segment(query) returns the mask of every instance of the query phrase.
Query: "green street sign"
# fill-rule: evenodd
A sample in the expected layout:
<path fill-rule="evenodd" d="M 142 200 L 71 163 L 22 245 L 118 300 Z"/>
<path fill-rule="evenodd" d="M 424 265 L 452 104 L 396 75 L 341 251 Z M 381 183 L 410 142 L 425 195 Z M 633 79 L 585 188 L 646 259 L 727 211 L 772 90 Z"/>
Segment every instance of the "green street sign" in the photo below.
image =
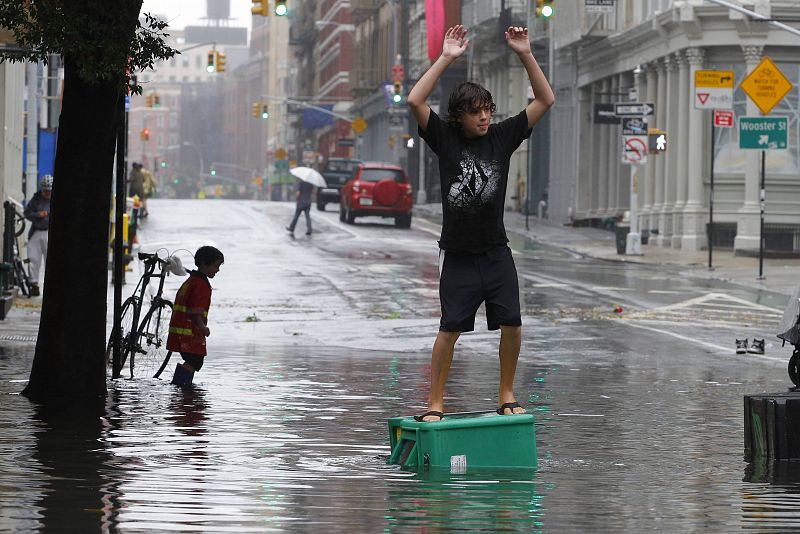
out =
<path fill-rule="evenodd" d="M 739 122 L 739 147 L 742 149 L 786 149 L 788 144 L 788 117 L 740 117 Z"/>

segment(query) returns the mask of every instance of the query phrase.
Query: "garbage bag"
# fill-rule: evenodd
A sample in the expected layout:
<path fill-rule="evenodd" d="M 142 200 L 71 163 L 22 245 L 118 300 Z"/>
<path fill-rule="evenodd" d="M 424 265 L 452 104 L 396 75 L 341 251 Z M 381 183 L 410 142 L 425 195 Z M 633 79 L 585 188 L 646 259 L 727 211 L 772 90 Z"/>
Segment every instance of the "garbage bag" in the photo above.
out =
<path fill-rule="evenodd" d="M 777 337 L 795 346 L 800 346 L 800 287 L 797 287 L 793 292 L 789 302 L 784 312 L 778 331 Z"/>

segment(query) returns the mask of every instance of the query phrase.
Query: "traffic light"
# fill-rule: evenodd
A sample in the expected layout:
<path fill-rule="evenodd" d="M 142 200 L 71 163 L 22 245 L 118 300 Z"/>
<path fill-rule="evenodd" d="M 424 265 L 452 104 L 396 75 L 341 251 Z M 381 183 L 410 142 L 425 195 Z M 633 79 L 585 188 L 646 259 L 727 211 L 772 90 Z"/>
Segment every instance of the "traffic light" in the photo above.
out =
<path fill-rule="evenodd" d="M 275 0 L 275 12 L 276 16 L 286 16 L 288 13 L 288 9 L 286 5 L 286 0 Z"/>
<path fill-rule="evenodd" d="M 398 104 L 402 103 L 403 97 L 403 85 L 401 81 L 398 80 L 393 82 L 393 91 L 392 100 L 394 104 Z"/>
<path fill-rule="evenodd" d="M 150 94 L 146 96 L 146 107 L 153 107 L 154 103 L 154 95 L 152 94 Z"/>
<path fill-rule="evenodd" d="M 140 139 L 143 141 L 148 141 L 150 137 L 150 132 L 148 128 L 144 128 L 141 132 L 140 135 Z"/>
<path fill-rule="evenodd" d="M 158 108 L 160 107 L 160 95 L 156 94 L 154 94 L 153 97 L 153 107 Z"/>
<path fill-rule="evenodd" d="M 210 175 L 212 176 L 216 176 L 216 171 L 215 167 L 212 166 L 210 169 Z"/>
<path fill-rule="evenodd" d="M 265 16 L 265 17 L 269 16 L 269 0 L 252 0 L 251 14 L 256 15 Z"/>
<path fill-rule="evenodd" d="M 267 119 L 269 117 L 268 104 L 264 103 L 265 104 L 262 104 L 261 114 L 261 118 L 263 119 Z"/>
<path fill-rule="evenodd" d="M 555 4 L 554 0 L 536 0 L 537 7 L 536 8 L 536 17 L 547 19 L 551 18 L 555 12 Z"/>
<path fill-rule="evenodd" d="M 165 160 L 161 160 L 160 163 L 160 167 L 163 169 L 168 167 L 168 165 L 166 161 Z"/>
<path fill-rule="evenodd" d="M 213 50 L 208 52 L 207 57 L 207 65 L 206 69 L 208 73 L 212 73 L 216 71 L 216 67 L 215 63 L 216 57 L 216 52 Z"/>
<path fill-rule="evenodd" d="M 216 52 L 216 72 L 225 72 L 226 68 L 226 55 L 220 52 Z"/>
<path fill-rule="evenodd" d="M 258 118 L 260 114 L 260 103 L 255 101 L 252 105 L 251 111 L 251 115 L 256 118 Z"/>

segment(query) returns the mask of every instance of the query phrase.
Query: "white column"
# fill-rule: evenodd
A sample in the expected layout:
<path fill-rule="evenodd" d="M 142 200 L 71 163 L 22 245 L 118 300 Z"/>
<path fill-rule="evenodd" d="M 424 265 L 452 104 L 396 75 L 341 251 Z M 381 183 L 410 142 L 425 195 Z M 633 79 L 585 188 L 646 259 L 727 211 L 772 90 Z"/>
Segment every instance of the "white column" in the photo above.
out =
<path fill-rule="evenodd" d="M 608 140 L 610 136 L 611 125 L 604 124 L 599 126 L 598 153 L 598 164 L 595 170 L 598 188 L 596 212 L 600 218 L 607 216 L 608 199 L 608 173 L 609 147 Z M 600 97 L 603 102 L 607 102 L 610 97 L 606 94 L 610 91 L 609 86 L 609 82 L 606 78 L 601 85 L 601 93 L 606 93 Z"/>
<path fill-rule="evenodd" d="M 688 177 L 686 202 L 682 216 L 683 234 L 681 238 L 681 246 L 682 250 L 697 251 L 707 246 L 707 237 L 705 228 L 707 213 L 704 198 L 703 165 L 704 140 L 703 111 L 695 109 L 692 95 L 688 108 L 687 155 L 687 173 Z M 695 72 L 704 68 L 705 50 L 701 48 L 689 48 L 684 51 L 690 67 L 688 74 L 690 87 L 694 82 Z"/>
<path fill-rule="evenodd" d="M 760 151 L 754 150 L 745 150 L 745 174 L 744 201 L 741 207 L 737 212 L 737 233 L 734 243 L 735 252 L 742 250 L 759 250 L 760 238 L 760 206 L 759 202 L 760 176 Z M 751 72 L 761 60 L 763 49 L 762 45 L 743 45 L 747 73 Z M 746 112 L 748 116 L 761 115 L 756 105 L 748 97 Z"/>
<path fill-rule="evenodd" d="M 661 245 L 667 247 L 671 246 L 671 240 L 673 233 L 674 203 L 675 199 L 677 154 L 669 150 L 661 156 L 665 159 L 663 203 L 660 220 L 664 222 L 660 226 Z M 676 113 L 677 103 L 677 64 L 672 55 L 668 55 L 663 58 L 666 70 L 665 121 L 664 119 L 665 129 L 673 135 L 677 127 Z"/>
<path fill-rule="evenodd" d="M 654 219 L 655 187 L 655 171 L 656 165 L 653 158 L 649 158 L 644 173 L 645 178 L 642 193 L 644 197 L 644 204 L 642 210 L 643 229 L 649 230 L 657 227 Z M 646 72 L 647 90 L 645 101 L 655 103 L 657 94 L 657 70 L 655 64 L 651 63 L 644 67 Z M 652 117 L 649 126 L 655 127 L 655 117 Z"/>
<path fill-rule="evenodd" d="M 620 152 L 620 127 L 616 125 L 609 125 L 608 148 L 609 157 L 608 161 L 606 187 L 607 189 L 605 209 L 607 216 L 612 216 L 616 215 L 617 207 L 617 191 L 618 169 L 621 159 L 619 156 Z M 608 88 L 610 93 L 610 102 L 616 102 L 622 100 L 622 98 L 614 94 L 619 92 L 616 76 L 611 76 L 609 80 Z"/>
<path fill-rule="evenodd" d="M 677 162 L 676 169 L 676 192 L 674 208 L 672 247 L 676 249 L 682 248 L 683 222 L 683 211 L 686 205 L 688 185 L 688 123 L 689 107 L 694 104 L 689 99 L 690 88 L 688 60 L 682 50 L 673 54 L 678 66 L 678 97 L 677 108 L 674 114 L 676 118 L 678 128 L 678 132 L 670 132 L 672 139 L 670 150 L 675 154 Z"/>
<path fill-rule="evenodd" d="M 655 158 L 655 174 L 654 185 L 655 191 L 653 209 L 653 219 L 655 223 L 653 227 L 658 230 L 659 235 L 655 237 L 654 244 L 659 245 L 663 245 L 664 220 L 663 219 L 664 197 L 664 186 L 665 158 Z M 656 108 L 656 127 L 665 128 L 666 120 L 666 91 L 667 87 L 666 82 L 667 78 L 665 65 L 663 60 L 657 60 L 657 85 Z"/>

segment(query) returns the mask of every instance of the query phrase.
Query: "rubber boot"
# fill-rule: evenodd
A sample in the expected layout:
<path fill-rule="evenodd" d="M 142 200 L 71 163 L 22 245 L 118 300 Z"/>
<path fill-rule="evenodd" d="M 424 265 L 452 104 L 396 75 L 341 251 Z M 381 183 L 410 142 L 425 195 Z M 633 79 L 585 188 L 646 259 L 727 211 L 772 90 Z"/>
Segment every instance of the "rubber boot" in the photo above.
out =
<path fill-rule="evenodd" d="M 189 370 L 182 364 L 177 364 L 176 367 L 173 378 L 171 383 L 178 386 L 187 386 L 192 384 L 194 372 Z"/>

